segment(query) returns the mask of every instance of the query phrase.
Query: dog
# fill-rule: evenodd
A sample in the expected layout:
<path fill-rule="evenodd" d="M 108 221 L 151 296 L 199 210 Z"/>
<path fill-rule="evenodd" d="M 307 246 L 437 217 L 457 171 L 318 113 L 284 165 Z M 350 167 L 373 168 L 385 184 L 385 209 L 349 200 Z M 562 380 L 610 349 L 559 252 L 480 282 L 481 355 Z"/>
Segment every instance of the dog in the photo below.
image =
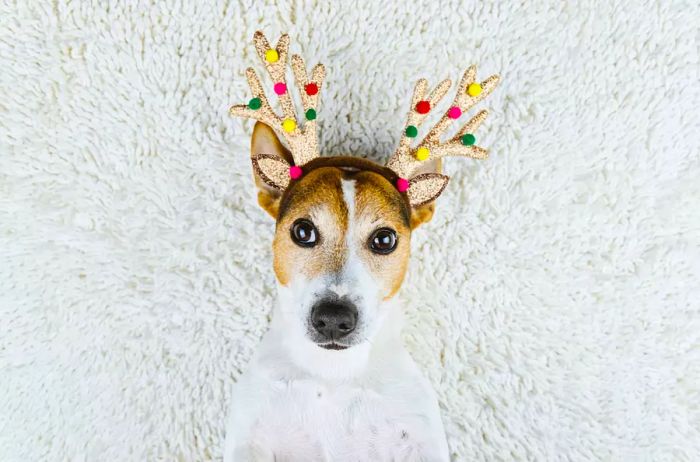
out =
<path fill-rule="evenodd" d="M 233 388 L 226 430 L 224 461 L 449 461 L 449 452 L 435 392 L 403 346 L 400 333 L 402 310 L 396 299 L 408 266 L 412 231 L 433 217 L 435 200 L 448 181 L 440 172 L 442 156 L 457 155 L 484 158 L 487 151 L 463 140 L 483 121 L 485 110 L 473 117 L 452 140 L 443 142 L 439 137 L 456 115 L 488 95 L 498 81 L 497 75 L 481 83 L 478 95 L 473 90 L 475 69 L 470 68 L 461 81 L 454 104 L 418 146 L 411 148 L 412 133 L 452 84 L 445 80 L 428 96 L 426 81 L 418 81 L 404 136 L 393 158 L 386 167 L 358 157 L 319 157 L 316 146 L 315 115 L 310 119 L 308 109 L 315 109 L 325 73 L 319 64 L 308 76 L 301 57 L 292 57 L 293 70 L 307 117 L 303 128 L 298 126 L 284 78 L 289 39 L 285 34 L 273 49 L 260 31 L 254 37 L 256 49 L 271 76 L 284 113 L 279 117 L 272 109 L 252 68 L 248 70 L 248 80 L 255 97 L 246 105 L 233 106 L 230 113 L 256 119 L 251 141 L 251 157 L 259 205 L 276 220 L 272 250 L 278 297 L 271 324 L 250 364 Z"/>

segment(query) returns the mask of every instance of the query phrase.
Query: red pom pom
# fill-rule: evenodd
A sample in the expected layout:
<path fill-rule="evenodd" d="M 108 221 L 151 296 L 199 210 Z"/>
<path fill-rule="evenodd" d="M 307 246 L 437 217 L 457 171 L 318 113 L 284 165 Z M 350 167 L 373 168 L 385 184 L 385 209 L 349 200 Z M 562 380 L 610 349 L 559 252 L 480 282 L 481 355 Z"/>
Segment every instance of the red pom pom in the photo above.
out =
<path fill-rule="evenodd" d="M 430 111 L 431 107 L 429 101 L 421 100 L 423 101 L 419 101 L 416 105 L 416 111 L 420 114 L 426 114 Z"/>
<path fill-rule="evenodd" d="M 317 84 L 313 83 L 310 83 L 305 86 L 305 91 L 308 95 L 312 96 L 317 94 L 318 92 L 318 88 Z"/>
<path fill-rule="evenodd" d="M 406 192 L 409 188 L 410 185 L 408 180 L 407 180 L 403 178 L 398 178 L 397 182 L 396 180 L 396 184 L 397 190 L 401 193 Z"/>
<path fill-rule="evenodd" d="M 291 179 L 295 180 L 301 177 L 303 172 L 302 173 L 302 169 L 298 166 L 291 166 L 289 169 L 289 175 Z"/>

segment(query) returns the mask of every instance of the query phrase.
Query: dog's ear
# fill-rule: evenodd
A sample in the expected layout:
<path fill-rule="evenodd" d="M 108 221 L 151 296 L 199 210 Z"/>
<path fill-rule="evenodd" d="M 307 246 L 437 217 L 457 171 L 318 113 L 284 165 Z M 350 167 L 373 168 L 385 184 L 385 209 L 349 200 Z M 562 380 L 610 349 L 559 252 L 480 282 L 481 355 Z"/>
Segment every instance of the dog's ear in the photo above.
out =
<path fill-rule="evenodd" d="M 251 158 L 256 186 L 258 190 L 258 204 L 275 219 L 277 216 L 280 199 L 289 182 L 289 168 L 293 163 L 293 159 L 289 150 L 283 146 L 274 131 L 268 125 L 256 121 L 251 140 Z"/>
<path fill-rule="evenodd" d="M 411 205 L 411 228 L 414 229 L 422 224 L 430 221 L 434 215 L 435 209 L 435 200 L 444 189 L 449 178 L 439 173 L 442 171 L 442 164 L 441 159 L 432 159 L 423 163 L 410 180 L 410 187 L 408 191 L 409 201 Z"/>

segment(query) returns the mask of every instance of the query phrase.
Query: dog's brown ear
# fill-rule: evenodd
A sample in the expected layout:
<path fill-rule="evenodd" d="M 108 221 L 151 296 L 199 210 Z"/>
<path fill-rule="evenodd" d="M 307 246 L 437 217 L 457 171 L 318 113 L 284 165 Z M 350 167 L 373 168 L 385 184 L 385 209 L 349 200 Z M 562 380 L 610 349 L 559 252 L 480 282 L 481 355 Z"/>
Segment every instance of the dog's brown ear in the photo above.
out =
<path fill-rule="evenodd" d="M 256 121 L 251 140 L 251 158 L 256 187 L 258 188 L 258 204 L 275 219 L 277 216 L 280 199 L 289 181 L 289 168 L 293 163 L 293 159 L 289 150 L 283 146 L 274 131 L 268 125 Z"/>
<path fill-rule="evenodd" d="M 439 174 L 442 170 L 442 164 L 441 159 L 431 159 L 423 164 L 416 172 L 415 176 L 411 180 L 411 187 L 408 191 L 409 197 L 411 204 L 411 228 L 414 229 L 422 224 L 430 221 L 434 215 L 435 209 L 435 200 L 443 190 L 447 182 L 447 178 L 442 175 L 438 175 L 430 181 L 426 181 L 427 179 L 422 175 L 435 174 Z M 421 182 L 423 187 L 419 187 L 419 178 L 425 178 Z M 431 192 L 435 193 L 432 197 L 428 197 Z M 412 187 L 415 183 L 416 187 Z"/>

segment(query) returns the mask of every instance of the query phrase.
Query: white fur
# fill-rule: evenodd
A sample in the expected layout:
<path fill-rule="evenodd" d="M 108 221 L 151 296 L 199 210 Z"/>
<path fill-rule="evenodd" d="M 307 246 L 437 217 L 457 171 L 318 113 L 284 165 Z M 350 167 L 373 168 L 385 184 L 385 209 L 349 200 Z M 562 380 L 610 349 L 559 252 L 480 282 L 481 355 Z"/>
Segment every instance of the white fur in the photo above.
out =
<path fill-rule="evenodd" d="M 325 351 L 311 342 L 288 339 L 288 324 L 274 321 L 246 373 L 239 379 L 232 393 L 224 461 L 275 460 L 317 460 L 340 461 L 374 460 L 391 461 L 448 461 L 447 446 L 434 392 L 404 348 L 399 336 L 400 312 L 395 305 L 382 306 L 388 320 L 373 341 L 341 351 Z"/>
<path fill-rule="evenodd" d="M 401 292 L 405 322 L 403 342 L 437 393 L 453 461 L 696 461 L 700 452 L 699 252 L 700 188 L 697 1 L 650 0 L 595 2 L 581 0 L 536 2 L 400 0 L 354 2 L 202 0 L 174 2 L 0 1 L 0 461 L 221 461 L 231 386 L 246 369 L 267 329 L 276 296 L 269 252 L 274 223 L 256 205 L 248 156 L 252 123 L 229 118 L 227 108 L 250 99 L 244 68 L 261 69 L 250 40 L 258 27 L 272 39 L 285 30 L 310 67 L 320 60 L 329 68 L 318 112 L 322 151 L 387 159 L 399 140 L 415 79 L 424 75 L 432 85 L 476 62 L 479 77 L 500 71 L 503 83 L 483 105 L 491 113 L 477 133 L 478 143 L 491 149 L 489 160 L 449 159 L 444 163 L 451 181 L 438 202 L 434 220 L 413 234 L 410 270 Z"/>
<path fill-rule="evenodd" d="M 351 180 L 347 180 L 343 179 L 341 182 L 341 186 L 343 194 L 343 198 L 347 208 L 348 212 L 348 216 L 352 217 L 355 215 L 356 203 L 356 186 L 355 181 Z M 354 228 L 350 227 L 351 233 L 348 233 L 348 239 L 353 235 L 352 230 Z"/>

